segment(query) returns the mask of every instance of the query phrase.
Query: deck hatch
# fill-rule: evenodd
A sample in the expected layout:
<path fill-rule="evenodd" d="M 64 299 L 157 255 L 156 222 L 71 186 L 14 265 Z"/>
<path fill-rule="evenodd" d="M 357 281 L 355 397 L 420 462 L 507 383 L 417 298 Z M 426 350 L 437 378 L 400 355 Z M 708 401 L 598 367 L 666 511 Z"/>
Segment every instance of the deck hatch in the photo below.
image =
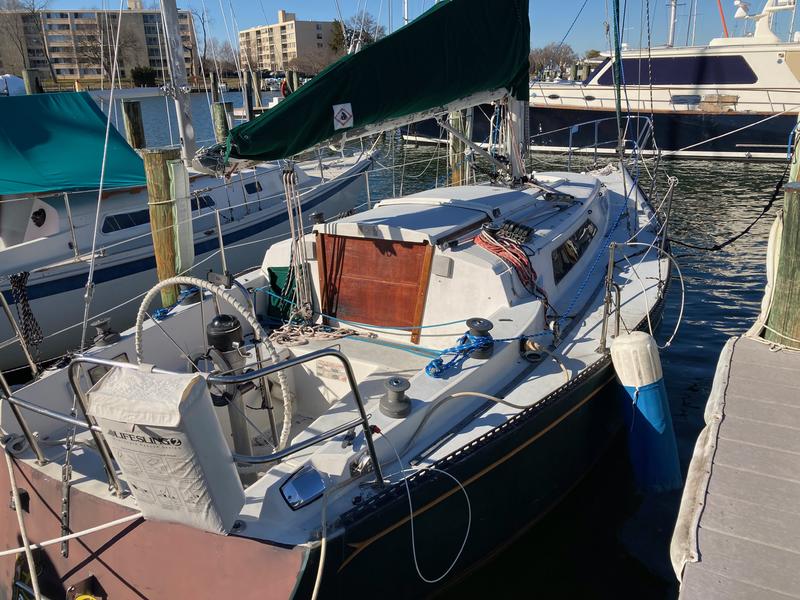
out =
<path fill-rule="evenodd" d="M 319 266 L 323 313 L 339 319 L 380 326 L 415 327 L 421 325 L 433 254 L 433 248 L 430 244 L 392 240 L 349 237 L 318 233 L 318 247 L 320 254 Z M 411 341 L 418 344 L 419 330 L 412 332 Z"/>

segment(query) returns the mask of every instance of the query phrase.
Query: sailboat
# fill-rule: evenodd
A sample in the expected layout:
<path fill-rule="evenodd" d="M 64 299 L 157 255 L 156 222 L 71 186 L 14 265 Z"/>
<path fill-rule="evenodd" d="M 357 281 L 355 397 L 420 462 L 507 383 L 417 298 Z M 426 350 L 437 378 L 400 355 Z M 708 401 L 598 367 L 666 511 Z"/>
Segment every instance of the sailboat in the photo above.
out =
<path fill-rule="evenodd" d="M 625 410 L 616 397 L 608 345 L 615 334 L 651 327 L 659 321 L 672 268 L 665 249 L 664 226 L 640 186 L 637 151 L 595 172 L 529 172 L 522 159 L 530 32 L 527 0 L 445 0 L 388 37 L 345 57 L 258 119 L 233 129 L 227 143 L 198 155 L 200 163 L 245 169 L 251 162 L 284 158 L 318 144 L 342 141 L 493 101 L 505 113 L 506 151 L 485 157 L 492 174 L 486 183 L 443 187 L 383 201 L 366 211 L 306 229 L 292 193 L 288 199 L 294 234 L 259 256 L 261 266 L 229 282 L 178 276 L 152 287 L 139 307 L 136 327 L 4 397 L 2 419 L 10 477 L 0 477 L 0 495 L 15 494 L 17 510 L 0 510 L 0 581 L 13 581 L 17 590 L 48 589 L 123 597 L 200 597 L 337 598 L 361 589 L 386 598 L 428 595 L 480 563 L 553 507 L 592 466 L 621 424 Z M 205 293 L 157 322 L 147 317 L 162 287 L 181 283 L 196 285 Z M 414 76 L 419 85 L 398 84 Z"/>
<path fill-rule="evenodd" d="M 14 312 L 30 314 L 36 322 L 21 319 L 19 324 L 36 360 L 49 360 L 81 346 L 82 300 L 90 266 L 101 172 L 100 164 L 105 152 L 106 165 L 94 260 L 97 268 L 91 318 L 108 317 L 117 329 L 131 325 L 136 309 L 131 299 L 141 295 L 157 280 L 151 240 L 147 192 L 142 159 L 112 126 L 106 143 L 106 117 L 86 92 L 12 97 L 0 100 L 0 151 L 6 158 L 0 168 L 0 259 L 2 263 L 0 289 Z M 280 163 L 258 163 L 229 180 L 195 171 L 190 172 L 191 219 L 194 241 L 195 268 L 200 272 L 221 268 L 217 254 L 221 236 L 228 247 L 228 269 L 236 273 L 253 266 L 251 246 L 261 241 L 265 245 L 289 235 Z M 330 218 L 357 205 L 365 197 L 366 173 L 373 162 L 369 151 L 349 151 L 301 161 L 296 170 L 304 209 Z M 0 315 L 0 370 L 23 365 L 25 357 L 18 344 L 5 342 L 16 337 L 11 323 Z"/>

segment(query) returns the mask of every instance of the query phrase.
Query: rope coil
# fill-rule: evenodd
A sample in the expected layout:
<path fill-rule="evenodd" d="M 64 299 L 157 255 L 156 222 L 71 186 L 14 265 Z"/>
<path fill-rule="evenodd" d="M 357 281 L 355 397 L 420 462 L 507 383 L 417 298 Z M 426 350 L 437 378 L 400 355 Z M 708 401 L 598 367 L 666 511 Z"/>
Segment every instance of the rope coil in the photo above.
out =
<path fill-rule="evenodd" d="M 490 336 L 476 336 L 466 332 L 458 341 L 457 345 L 442 351 L 438 357 L 434 359 L 425 367 L 425 371 L 428 376 L 436 378 L 440 377 L 449 370 L 459 368 L 467 359 L 473 353 L 477 350 L 493 347 L 495 340 Z M 443 357 L 448 355 L 452 355 L 451 359 L 445 363 Z"/>

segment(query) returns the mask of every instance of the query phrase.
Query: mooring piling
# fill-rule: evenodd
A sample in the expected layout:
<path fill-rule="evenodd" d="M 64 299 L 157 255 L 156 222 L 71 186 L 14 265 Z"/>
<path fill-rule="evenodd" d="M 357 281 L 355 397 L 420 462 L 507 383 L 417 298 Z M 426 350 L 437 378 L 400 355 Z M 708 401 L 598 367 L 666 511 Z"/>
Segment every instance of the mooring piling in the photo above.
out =
<path fill-rule="evenodd" d="M 147 149 L 143 151 L 144 168 L 147 181 L 148 201 L 150 220 L 157 274 L 160 281 L 176 275 L 175 229 L 173 219 L 173 210 L 174 200 L 171 196 L 170 174 L 169 161 L 180 160 L 180 149 L 173 147 Z M 161 290 L 162 305 L 166 307 L 176 304 L 179 292 L 177 286 L 169 286 Z"/>
<path fill-rule="evenodd" d="M 135 149 L 142 149 L 146 147 L 146 140 L 142 116 L 141 103 L 135 100 L 124 99 L 122 102 L 122 110 L 124 118 L 124 125 L 127 138 L 130 145 Z"/>

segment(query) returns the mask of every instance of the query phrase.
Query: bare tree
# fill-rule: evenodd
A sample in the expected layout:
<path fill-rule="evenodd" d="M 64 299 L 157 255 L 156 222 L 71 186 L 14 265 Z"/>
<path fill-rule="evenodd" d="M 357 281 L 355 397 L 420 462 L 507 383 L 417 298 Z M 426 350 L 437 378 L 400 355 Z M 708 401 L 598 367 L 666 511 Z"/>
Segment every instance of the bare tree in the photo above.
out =
<path fill-rule="evenodd" d="M 29 52 L 29 41 L 32 42 L 30 50 L 36 50 L 41 49 L 41 55 L 47 63 L 52 79 L 57 79 L 50 57 L 42 19 L 42 12 L 49 4 L 49 0 L 0 0 L 0 32 L 8 37 L 21 56 L 23 67 L 27 69 L 30 65 Z"/>
<path fill-rule="evenodd" d="M 201 36 L 199 41 L 200 49 L 199 48 L 200 55 L 200 59 L 205 69 L 207 58 L 207 29 L 211 24 L 210 18 L 207 18 L 207 14 L 195 9 L 191 10 L 193 24 L 194 22 L 199 23 Z M 197 31 L 195 31 L 195 37 L 197 37 Z"/>
<path fill-rule="evenodd" d="M 105 76 L 111 80 L 113 71 L 116 45 L 116 56 L 119 67 L 123 68 L 131 50 L 137 43 L 136 38 L 130 33 L 120 33 L 119 43 L 115 45 L 117 32 L 113 23 L 106 22 L 84 32 L 78 41 L 76 51 L 77 62 L 82 67 L 101 68 Z"/>
<path fill-rule="evenodd" d="M 377 23 L 376 19 L 368 12 L 364 11 L 346 20 L 343 29 L 340 21 L 334 21 L 334 28 L 333 37 L 329 45 L 332 50 L 338 55 L 357 50 L 386 36 L 385 28 Z"/>
<path fill-rule="evenodd" d="M 208 42 L 212 58 L 215 63 L 214 68 L 219 67 L 220 75 L 225 76 L 226 73 L 236 73 L 237 69 L 236 62 L 236 56 L 231 44 L 227 41 L 222 42 L 218 39 L 214 38 L 209 38 Z"/>
<path fill-rule="evenodd" d="M 563 73 L 573 64 L 577 61 L 577 56 L 572 47 L 566 44 L 551 43 L 542 48 L 536 48 L 531 51 L 530 56 L 530 68 L 532 73 L 539 73 L 544 70 L 551 70 Z"/>
<path fill-rule="evenodd" d="M 291 59 L 288 64 L 289 69 L 300 73 L 307 76 L 315 76 L 337 58 L 320 50 L 307 52 L 303 55 Z"/>
<path fill-rule="evenodd" d="M 14 46 L 19 53 L 22 63 L 23 69 L 27 68 L 29 64 L 25 31 L 22 16 L 19 11 L 21 10 L 20 4 L 18 0 L 0 0 L 0 34 L 7 38 Z"/>
<path fill-rule="evenodd" d="M 246 42 L 240 46 L 240 64 L 242 69 L 250 70 L 255 72 L 259 70 L 259 61 L 254 47 L 248 42 Z"/>

